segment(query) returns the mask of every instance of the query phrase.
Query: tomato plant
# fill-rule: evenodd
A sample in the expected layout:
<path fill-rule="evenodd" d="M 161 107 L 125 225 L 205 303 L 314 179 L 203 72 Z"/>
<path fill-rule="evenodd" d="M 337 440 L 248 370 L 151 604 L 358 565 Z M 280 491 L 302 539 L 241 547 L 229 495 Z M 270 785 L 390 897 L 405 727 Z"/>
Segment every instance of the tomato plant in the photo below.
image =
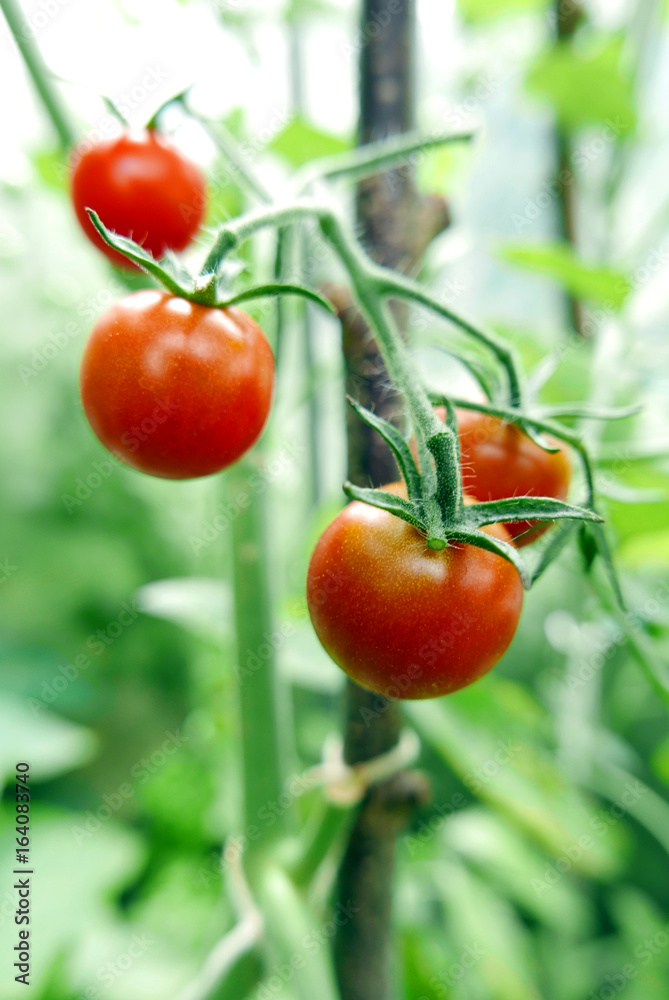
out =
<path fill-rule="evenodd" d="M 311 619 L 319 639 L 330 656 L 357 683 L 378 693 L 398 698 L 421 699 L 447 694 L 469 685 L 495 666 L 513 639 L 521 614 L 523 590 L 517 570 L 499 555 L 471 545 L 452 543 L 438 552 L 427 547 L 425 538 L 416 528 L 385 511 L 356 500 L 343 510 L 324 532 L 314 550 L 308 571 L 307 598 Z M 509 538 L 502 525 L 489 525 L 485 532 L 503 541 Z M 401 483 L 385 489 L 405 495 Z"/>
<path fill-rule="evenodd" d="M 544 450 L 514 424 L 484 413 L 459 408 L 456 412 L 458 424 L 464 490 L 479 501 L 497 500 L 518 496 L 540 496 L 566 500 L 571 480 L 571 462 L 566 448 L 553 438 L 547 438 L 550 445 L 560 449 L 553 453 Z M 532 521 L 509 522 L 505 526 L 517 546 L 521 547 L 534 541 L 550 527 L 549 523 L 538 524 Z M 442 419 L 446 416 L 442 407 L 437 410 Z"/>
<path fill-rule="evenodd" d="M 264 332 L 247 314 L 236 308 L 210 308 L 157 290 L 143 290 L 119 300 L 100 318 L 89 338 L 83 355 L 80 384 L 84 409 L 93 430 L 104 445 L 123 462 L 145 473 L 172 479 L 200 477 L 219 471 L 237 460 L 258 438 L 269 415 L 274 385 L 274 358 Z"/>
<path fill-rule="evenodd" d="M 206 185 L 202 171 L 154 129 L 147 129 L 138 133 L 124 132 L 120 137 L 98 143 L 79 154 L 74 149 L 71 170 L 71 193 L 76 215 L 86 235 L 115 265 L 128 269 L 139 270 L 128 259 L 105 243 L 93 226 L 86 212 L 87 208 L 94 209 L 108 228 L 121 235 L 131 237 L 158 259 L 168 250 L 181 251 L 192 241 L 200 227 L 206 203 Z"/>

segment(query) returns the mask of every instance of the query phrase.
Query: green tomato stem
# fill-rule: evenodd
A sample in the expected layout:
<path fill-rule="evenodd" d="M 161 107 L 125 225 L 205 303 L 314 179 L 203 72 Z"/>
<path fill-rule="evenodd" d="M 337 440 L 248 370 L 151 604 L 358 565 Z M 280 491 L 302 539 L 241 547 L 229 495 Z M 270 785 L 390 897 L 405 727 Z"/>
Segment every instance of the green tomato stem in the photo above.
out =
<path fill-rule="evenodd" d="M 265 846 L 268 838 L 285 833 L 286 816 L 283 812 L 271 827 L 264 829 L 261 817 L 264 810 L 279 799 L 284 787 L 284 748 L 287 729 L 284 707 L 280 702 L 275 673 L 274 650 L 266 636 L 272 632 L 271 600 L 265 562 L 263 494 L 253 489 L 251 478 L 258 471 L 247 458 L 234 466 L 228 474 L 228 489 L 235 503 L 242 495 L 249 501 L 232 524 L 233 568 L 236 628 L 240 674 L 239 689 L 244 788 L 244 827 L 248 831 L 255 827 L 262 830 L 263 837 L 248 837 L 248 849 L 250 853 Z M 270 653 L 264 656 L 262 651 L 268 648 Z M 263 657 L 259 668 L 256 662 Z"/>
<path fill-rule="evenodd" d="M 22 19 L 14 0 L 0 0 L 0 6 L 35 87 L 58 135 L 60 144 L 64 150 L 68 150 L 76 141 L 76 132 L 53 86 L 49 71 L 45 65 L 36 46 L 27 32 L 25 23 Z"/>
<path fill-rule="evenodd" d="M 470 141 L 476 135 L 472 130 L 463 132 L 436 132 L 429 136 L 419 133 L 405 133 L 361 146 L 347 152 L 314 160 L 310 162 L 295 173 L 293 181 L 296 190 L 301 193 L 311 184 L 320 180 L 359 179 L 381 170 L 400 165 L 413 155 L 449 144 Z"/>

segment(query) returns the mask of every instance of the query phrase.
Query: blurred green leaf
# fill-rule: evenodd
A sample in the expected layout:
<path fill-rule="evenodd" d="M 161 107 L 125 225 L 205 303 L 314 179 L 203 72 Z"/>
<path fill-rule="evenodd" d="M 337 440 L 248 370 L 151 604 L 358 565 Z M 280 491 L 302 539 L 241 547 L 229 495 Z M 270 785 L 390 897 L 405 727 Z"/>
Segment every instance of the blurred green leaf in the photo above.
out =
<path fill-rule="evenodd" d="M 309 123 L 300 117 L 296 117 L 277 135 L 269 143 L 268 148 L 281 156 L 293 166 L 298 167 L 313 159 L 343 152 L 351 148 L 351 143 L 337 136 L 325 132 Z"/>
<path fill-rule="evenodd" d="M 543 11 L 549 8 L 551 0 L 458 0 L 458 7 L 466 20 L 473 22 L 483 22 L 504 16 Z"/>
<path fill-rule="evenodd" d="M 623 273 L 608 267 L 591 265 L 582 261 L 570 244 L 559 244 L 533 245 L 503 245 L 498 250 L 498 255 L 504 260 L 524 268 L 553 278 L 577 298 L 604 304 L 613 310 L 621 309 L 631 289 L 630 281 Z"/>
<path fill-rule="evenodd" d="M 3 694 L 0 698 L 0 774 L 3 782 L 9 781 L 15 772 L 15 766 L 18 761 L 24 761 L 30 764 L 31 776 L 37 781 L 44 781 L 87 762 L 93 755 L 96 745 L 96 739 L 90 731 L 58 717 L 45 709 L 41 703 L 34 712 L 26 705 Z M 61 673 L 57 676 L 63 684 L 67 685 L 67 679 Z"/>
<path fill-rule="evenodd" d="M 530 92 L 549 99 L 562 126 L 569 129 L 576 129 L 586 125 L 601 125 L 600 138 L 606 143 L 614 144 L 636 127 L 636 114 L 632 84 L 622 69 L 623 38 L 617 37 L 600 39 L 598 48 L 586 52 L 567 42 L 559 42 L 539 56 L 528 73 L 527 86 Z"/>
<path fill-rule="evenodd" d="M 176 623 L 198 634 L 218 639 L 229 638 L 233 633 L 233 621 L 232 596 L 229 584 L 221 580 L 190 577 L 157 581 L 146 585 L 137 592 L 137 605 L 144 613 Z"/>
<path fill-rule="evenodd" d="M 555 860 L 568 856 L 570 870 L 600 878 L 610 878 L 621 865 L 621 843 L 616 831 L 607 830 L 604 837 L 596 832 L 596 805 L 569 783 L 557 769 L 539 735 L 544 714 L 528 693 L 514 684 L 488 677 L 446 699 L 408 703 L 407 710 L 416 728 L 473 793 L 531 836 Z"/>

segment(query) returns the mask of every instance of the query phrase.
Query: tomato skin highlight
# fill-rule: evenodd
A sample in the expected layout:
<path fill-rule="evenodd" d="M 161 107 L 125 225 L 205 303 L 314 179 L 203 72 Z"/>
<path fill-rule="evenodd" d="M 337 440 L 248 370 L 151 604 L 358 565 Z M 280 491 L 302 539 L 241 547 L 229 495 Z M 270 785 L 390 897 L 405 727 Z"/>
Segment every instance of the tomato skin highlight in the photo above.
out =
<path fill-rule="evenodd" d="M 429 550 L 424 537 L 415 528 L 391 514 L 356 500 L 344 509 L 326 529 L 314 549 L 307 577 L 307 600 L 312 623 L 322 645 L 335 662 L 358 684 L 387 697 L 406 699 L 424 699 L 449 694 L 472 683 L 493 668 L 509 646 L 516 631 L 522 609 L 523 589 L 517 570 L 501 556 L 472 546 L 453 543 L 441 551 Z M 493 536 L 508 541 L 509 537 L 503 526 L 494 525 L 484 529 Z"/>
<path fill-rule="evenodd" d="M 274 357 L 262 329 L 242 310 L 209 308 L 157 290 L 143 290 L 122 298 L 103 314 L 92 331 L 83 354 L 80 379 L 81 395 L 85 413 L 98 439 L 122 462 L 144 473 L 171 479 L 195 478 L 215 473 L 237 461 L 259 438 L 270 411 L 274 387 Z"/>
<path fill-rule="evenodd" d="M 497 417 L 471 410 L 456 409 L 458 426 L 464 491 L 481 502 L 520 496 L 540 496 L 566 500 L 569 492 L 572 472 L 570 457 L 565 447 L 558 440 L 547 435 L 548 443 L 561 449 L 555 453 L 546 452 L 517 426 Z M 522 547 L 535 541 L 551 527 L 550 522 L 523 521 L 504 523 L 517 548 Z M 445 420 L 445 410 L 439 407 L 436 412 Z"/>
<path fill-rule="evenodd" d="M 70 181 L 72 201 L 79 223 L 90 240 L 117 266 L 134 271 L 141 270 L 125 257 L 107 245 L 95 229 L 87 215 L 86 208 L 95 210 L 107 228 L 121 235 L 133 238 L 159 260 L 168 249 L 178 252 L 190 244 L 200 228 L 206 206 L 206 183 L 202 171 L 154 129 L 137 131 L 126 131 L 120 137 L 103 141 L 79 153 L 76 146 L 73 151 Z"/>

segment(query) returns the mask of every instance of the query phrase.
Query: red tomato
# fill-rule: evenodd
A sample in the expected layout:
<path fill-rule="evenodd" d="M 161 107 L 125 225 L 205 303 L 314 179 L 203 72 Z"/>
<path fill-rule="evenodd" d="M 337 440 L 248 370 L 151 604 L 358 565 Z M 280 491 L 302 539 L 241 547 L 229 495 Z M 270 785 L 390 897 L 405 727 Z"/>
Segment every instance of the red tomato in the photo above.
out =
<path fill-rule="evenodd" d="M 136 132 L 125 132 L 118 138 L 98 143 L 80 153 L 74 148 L 71 169 L 71 193 L 78 220 L 90 240 L 116 265 L 131 270 L 139 270 L 134 264 L 106 244 L 95 230 L 86 213 L 86 207 L 95 210 L 106 227 L 121 235 L 131 237 L 160 259 L 167 250 L 180 251 L 192 241 L 200 226 L 205 209 L 206 187 L 204 176 L 198 167 L 187 159 L 158 132 L 150 129 Z"/>
<path fill-rule="evenodd" d="M 452 543 L 440 551 L 430 550 L 419 530 L 388 513 L 361 502 L 353 502 L 328 526 L 315 547 L 308 571 L 307 598 L 312 623 L 322 644 L 334 661 L 358 684 L 385 696 L 406 699 L 423 699 L 451 693 L 474 682 L 497 663 L 514 637 L 522 609 L 523 591 L 517 570 L 504 558 L 474 546 Z M 510 536 L 501 525 L 492 525 L 484 529 L 494 537 L 508 541 Z M 402 491 L 400 483 L 389 489 Z"/>
<path fill-rule="evenodd" d="M 541 496 L 567 500 L 571 478 L 571 462 L 566 449 L 556 439 L 548 438 L 551 445 L 560 447 L 559 451 L 552 454 L 543 450 L 515 425 L 497 417 L 459 408 L 456 413 L 458 422 L 464 490 L 479 501 L 497 500 L 518 496 Z M 550 527 L 550 522 L 523 521 L 504 524 L 518 548 L 534 541 Z M 445 409 L 438 408 L 439 415 L 445 420 Z"/>
<path fill-rule="evenodd" d="M 167 478 L 184 479 L 214 474 L 236 461 L 258 438 L 269 415 L 274 385 L 274 358 L 262 329 L 242 310 L 210 308 L 153 289 L 130 294 L 113 305 L 97 322 L 84 349 L 80 380 L 82 400 L 88 420 L 101 442 L 123 462 L 145 473 Z"/>

